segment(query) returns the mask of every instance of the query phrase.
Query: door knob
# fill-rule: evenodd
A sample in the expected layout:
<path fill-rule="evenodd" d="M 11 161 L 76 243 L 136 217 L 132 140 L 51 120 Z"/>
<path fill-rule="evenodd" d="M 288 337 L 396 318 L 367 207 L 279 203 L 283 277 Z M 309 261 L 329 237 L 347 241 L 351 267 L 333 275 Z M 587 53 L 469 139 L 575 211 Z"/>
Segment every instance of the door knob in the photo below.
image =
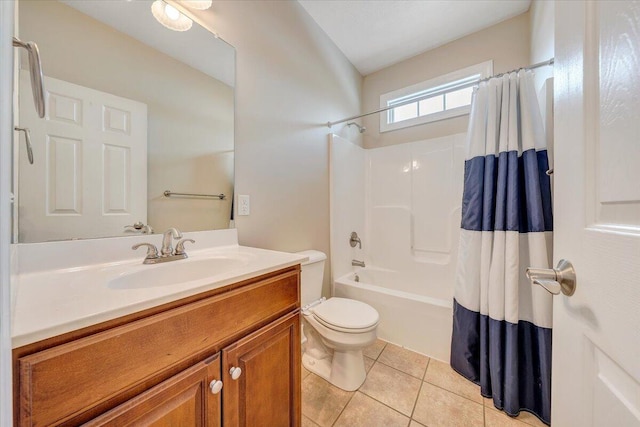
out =
<path fill-rule="evenodd" d="M 217 394 L 222 390 L 223 386 L 223 382 L 219 380 L 212 380 L 209 386 L 212 394 Z"/>
<path fill-rule="evenodd" d="M 229 370 L 229 374 L 230 374 L 232 379 L 235 380 L 236 380 L 241 376 L 242 372 L 241 368 L 239 367 L 233 367 Z"/>
<path fill-rule="evenodd" d="M 526 276 L 533 284 L 541 286 L 551 293 L 555 295 L 562 293 L 568 297 L 574 294 L 577 283 L 576 274 L 573 265 L 567 260 L 561 259 L 558 263 L 557 267 L 552 269 L 526 268 Z"/>

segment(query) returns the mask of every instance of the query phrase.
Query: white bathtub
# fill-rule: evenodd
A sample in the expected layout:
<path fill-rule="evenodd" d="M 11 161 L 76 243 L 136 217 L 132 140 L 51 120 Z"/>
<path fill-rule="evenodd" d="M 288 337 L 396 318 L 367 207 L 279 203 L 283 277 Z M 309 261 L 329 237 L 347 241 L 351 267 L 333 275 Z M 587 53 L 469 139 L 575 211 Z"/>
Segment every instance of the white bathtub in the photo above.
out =
<path fill-rule="evenodd" d="M 391 271 L 368 267 L 358 271 L 359 282 L 355 282 L 355 273 L 350 273 L 335 280 L 334 285 L 334 296 L 350 298 L 364 302 L 375 308 L 380 313 L 380 322 L 378 328 L 378 337 L 382 339 L 429 356 L 442 361 L 449 362 L 452 327 L 452 301 L 429 297 L 394 289 L 394 280 L 401 280 Z"/>

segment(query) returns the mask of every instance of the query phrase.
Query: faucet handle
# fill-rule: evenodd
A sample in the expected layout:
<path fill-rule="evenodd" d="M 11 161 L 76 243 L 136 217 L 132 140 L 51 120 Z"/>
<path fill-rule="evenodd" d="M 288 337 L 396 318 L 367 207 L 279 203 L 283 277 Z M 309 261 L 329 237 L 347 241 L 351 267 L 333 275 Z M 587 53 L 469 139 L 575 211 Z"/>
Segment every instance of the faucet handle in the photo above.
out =
<path fill-rule="evenodd" d="M 349 243 L 350 241 L 350 245 L 353 249 L 357 244 L 361 250 L 362 246 L 361 240 L 358 235 L 355 231 L 351 233 Z"/>
<path fill-rule="evenodd" d="M 147 246 L 147 254 L 146 259 L 151 259 L 158 258 L 158 251 L 155 245 L 148 243 L 138 243 L 140 244 L 133 245 L 131 249 L 136 250 L 139 248 L 143 246 Z"/>
<path fill-rule="evenodd" d="M 175 251 L 175 255 L 186 255 L 185 249 L 184 248 L 184 244 L 187 242 L 195 243 L 195 240 L 189 238 L 185 238 L 180 240 L 179 240 L 176 245 Z"/>

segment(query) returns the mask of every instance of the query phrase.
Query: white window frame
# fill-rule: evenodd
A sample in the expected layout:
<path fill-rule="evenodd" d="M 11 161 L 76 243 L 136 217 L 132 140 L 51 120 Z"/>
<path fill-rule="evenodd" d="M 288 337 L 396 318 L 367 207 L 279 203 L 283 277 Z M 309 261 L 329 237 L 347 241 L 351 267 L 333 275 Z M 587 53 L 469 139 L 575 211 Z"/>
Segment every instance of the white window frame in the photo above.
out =
<path fill-rule="evenodd" d="M 380 95 L 380 108 L 384 108 L 388 107 L 390 102 L 405 98 L 409 99 L 413 96 L 417 96 L 415 100 L 416 103 L 423 99 L 455 91 L 466 85 L 475 81 L 489 77 L 493 74 L 493 61 L 489 60 L 482 63 L 477 64 L 425 81 L 400 89 Z M 390 110 L 380 113 L 380 132 L 386 132 L 405 128 L 469 114 L 471 106 L 467 105 L 417 117 L 393 123 L 388 122 L 390 115 Z M 477 76 L 460 85 L 448 86 L 452 83 L 472 76 Z"/>

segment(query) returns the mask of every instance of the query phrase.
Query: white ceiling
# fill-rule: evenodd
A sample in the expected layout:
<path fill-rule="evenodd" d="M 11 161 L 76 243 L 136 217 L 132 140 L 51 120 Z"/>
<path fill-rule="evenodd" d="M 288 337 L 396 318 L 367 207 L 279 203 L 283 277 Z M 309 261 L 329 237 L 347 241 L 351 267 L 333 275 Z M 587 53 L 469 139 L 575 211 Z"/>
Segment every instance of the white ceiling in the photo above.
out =
<path fill-rule="evenodd" d="M 421 53 L 523 13 L 529 9 L 532 0 L 340 0 L 299 0 L 300 3 L 359 71 L 362 75 L 366 75 Z"/>

